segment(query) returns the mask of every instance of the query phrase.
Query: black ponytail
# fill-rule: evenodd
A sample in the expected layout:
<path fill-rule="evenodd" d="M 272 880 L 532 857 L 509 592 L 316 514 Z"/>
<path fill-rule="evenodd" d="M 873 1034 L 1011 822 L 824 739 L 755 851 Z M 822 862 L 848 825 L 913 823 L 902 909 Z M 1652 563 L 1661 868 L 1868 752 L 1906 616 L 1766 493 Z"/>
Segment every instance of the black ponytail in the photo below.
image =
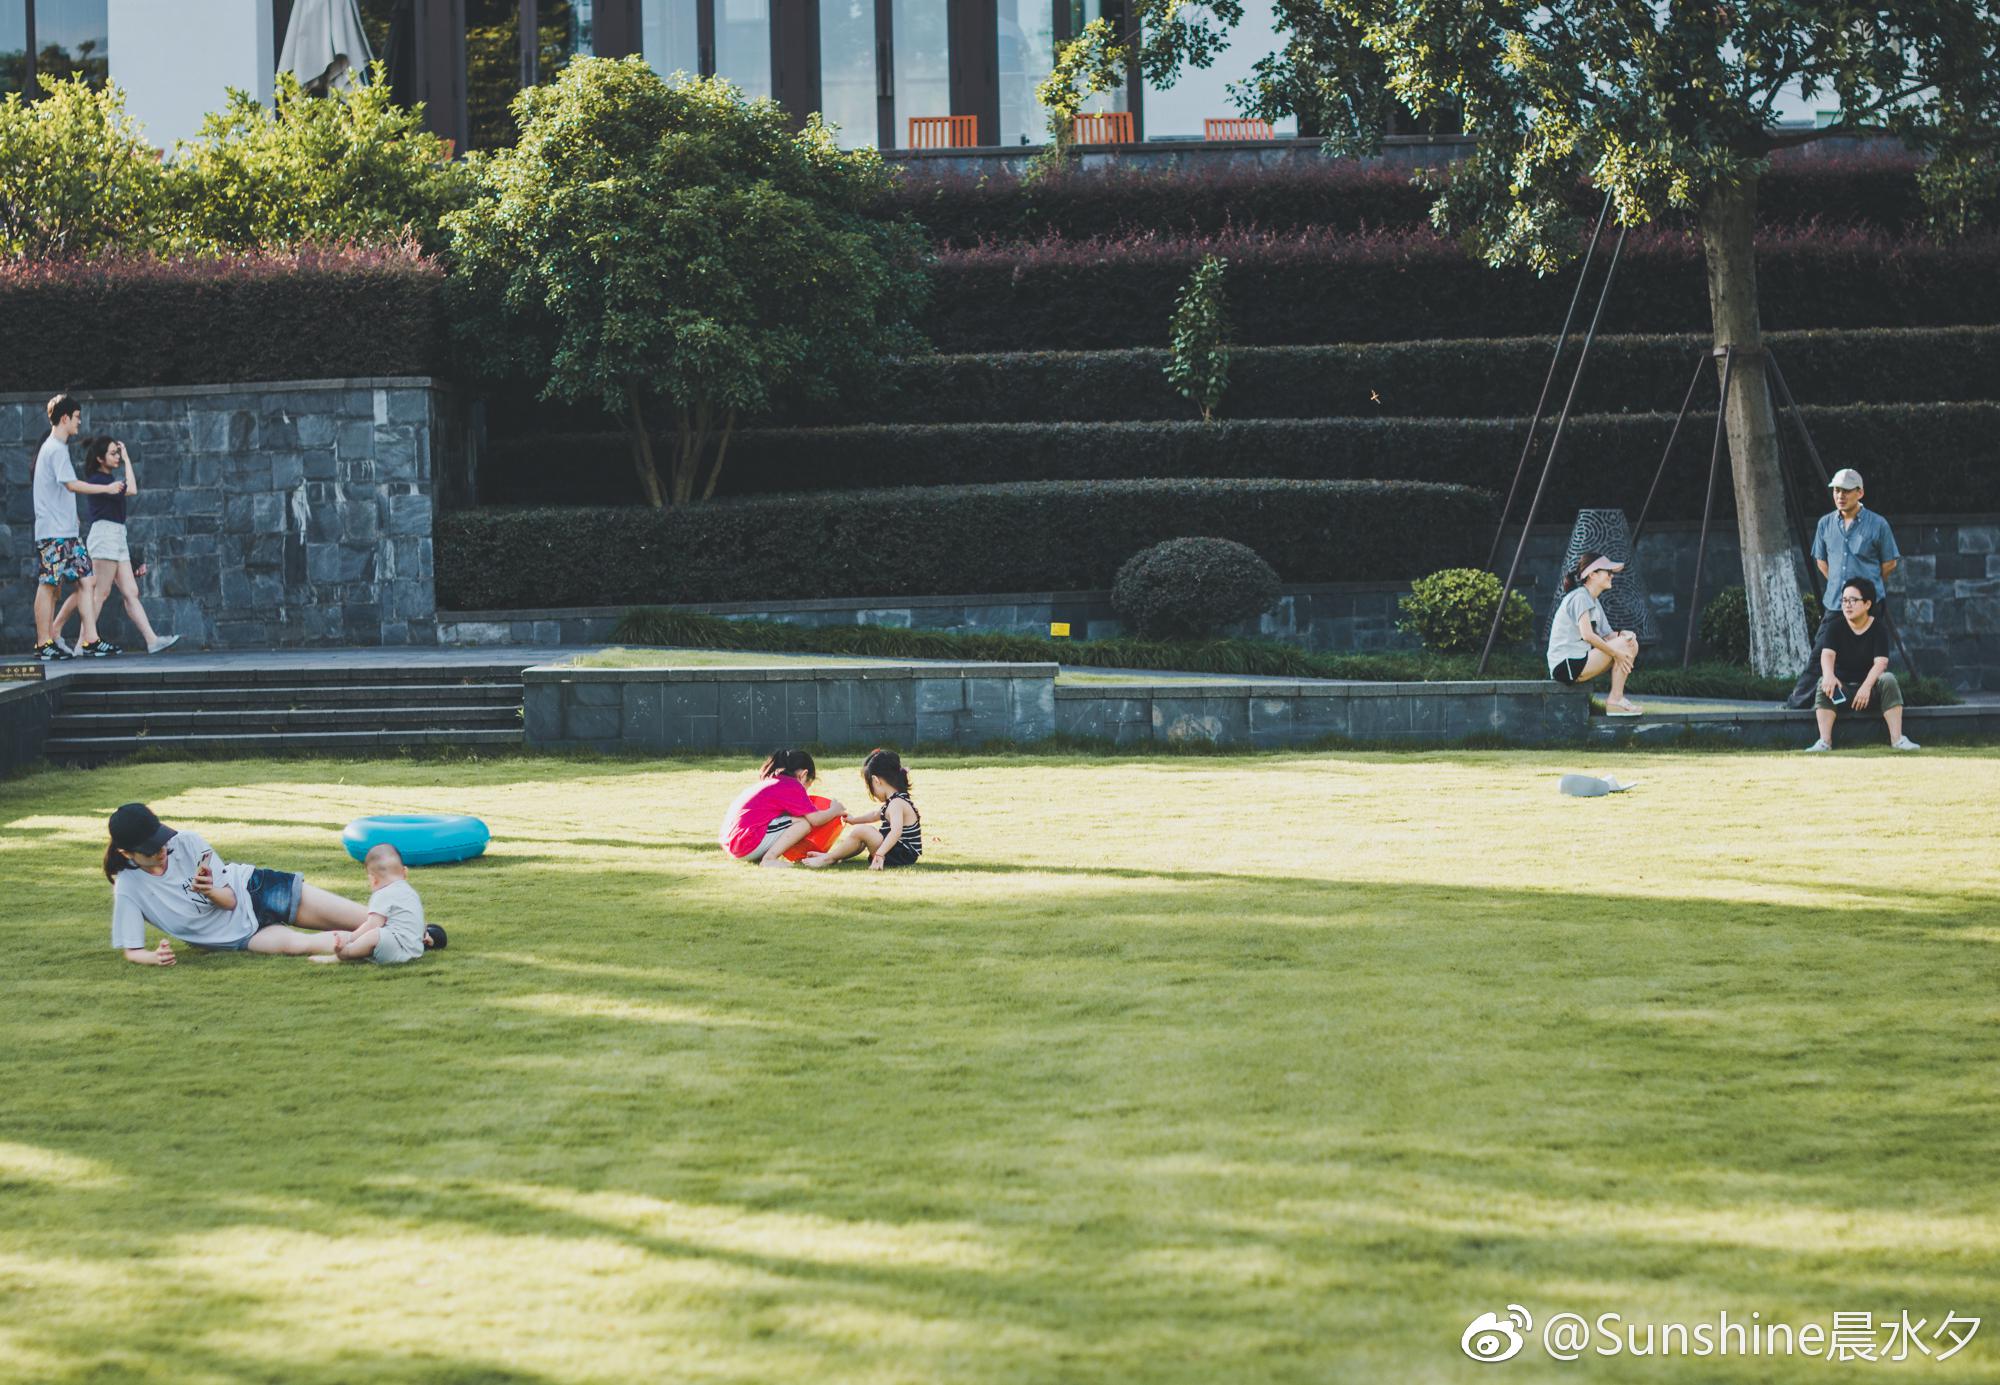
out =
<path fill-rule="evenodd" d="M 116 878 L 119 873 L 131 868 L 131 863 L 114 843 L 107 845 L 103 863 L 103 869 L 107 880 L 115 884 Z"/>
<path fill-rule="evenodd" d="M 862 768 L 865 785 L 870 776 L 879 777 L 897 791 L 908 792 L 911 787 L 910 775 L 903 765 L 897 752 L 889 749 L 878 748 L 869 753 Z"/>
<path fill-rule="evenodd" d="M 798 749 L 780 749 L 773 751 L 761 767 L 761 775 L 766 778 L 803 771 L 802 781 L 809 786 L 817 778 L 814 760 L 808 752 Z"/>

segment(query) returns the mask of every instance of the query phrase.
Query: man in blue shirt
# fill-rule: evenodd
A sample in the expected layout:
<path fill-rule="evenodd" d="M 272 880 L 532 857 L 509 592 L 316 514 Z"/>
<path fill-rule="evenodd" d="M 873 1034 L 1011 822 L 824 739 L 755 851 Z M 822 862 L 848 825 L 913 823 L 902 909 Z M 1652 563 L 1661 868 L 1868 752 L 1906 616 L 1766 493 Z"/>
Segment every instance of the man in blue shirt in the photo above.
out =
<path fill-rule="evenodd" d="M 1855 577 L 1867 577 L 1877 591 L 1887 594 L 1884 579 L 1896 570 L 1901 556 L 1888 522 L 1877 513 L 1862 506 L 1864 491 L 1861 476 L 1852 468 L 1842 468 L 1829 482 L 1835 509 L 1820 519 L 1813 540 L 1812 552 L 1821 574 L 1828 580 L 1823 604 L 1828 612 L 1836 611 L 1842 586 Z M 1874 613 L 1885 614 L 1882 603 L 1878 601 Z"/>

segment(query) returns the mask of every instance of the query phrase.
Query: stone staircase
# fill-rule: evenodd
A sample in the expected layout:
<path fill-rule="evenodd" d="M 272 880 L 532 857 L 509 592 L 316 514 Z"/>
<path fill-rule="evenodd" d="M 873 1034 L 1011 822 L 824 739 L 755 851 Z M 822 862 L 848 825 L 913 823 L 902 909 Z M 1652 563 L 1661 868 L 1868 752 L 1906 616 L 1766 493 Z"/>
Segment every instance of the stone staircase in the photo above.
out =
<path fill-rule="evenodd" d="M 91 765 L 148 748 L 174 752 L 250 754 L 309 752 L 374 754 L 418 746 L 512 747 L 522 744 L 523 688 L 520 663 L 377 667 L 184 669 L 90 666 L 65 673 L 44 752 L 50 761 Z"/>

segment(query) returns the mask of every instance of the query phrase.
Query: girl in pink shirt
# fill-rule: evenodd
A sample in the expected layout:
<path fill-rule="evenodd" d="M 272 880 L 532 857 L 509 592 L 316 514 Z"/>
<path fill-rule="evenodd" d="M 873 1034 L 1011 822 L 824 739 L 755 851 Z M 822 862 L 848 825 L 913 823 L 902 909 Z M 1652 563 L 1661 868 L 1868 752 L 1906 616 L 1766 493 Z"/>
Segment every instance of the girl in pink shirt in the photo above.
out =
<path fill-rule="evenodd" d="M 773 752 L 763 764 L 759 780 L 732 803 L 723 820 L 719 838 L 721 847 L 735 858 L 771 867 L 790 867 L 783 853 L 803 841 L 812 830 L 846 815 L 844 807 L 835 800 L 823 809 L 814 809 L 806 789 L 817 776 L 812 756 L 803 750 L 783 749 Z"/>

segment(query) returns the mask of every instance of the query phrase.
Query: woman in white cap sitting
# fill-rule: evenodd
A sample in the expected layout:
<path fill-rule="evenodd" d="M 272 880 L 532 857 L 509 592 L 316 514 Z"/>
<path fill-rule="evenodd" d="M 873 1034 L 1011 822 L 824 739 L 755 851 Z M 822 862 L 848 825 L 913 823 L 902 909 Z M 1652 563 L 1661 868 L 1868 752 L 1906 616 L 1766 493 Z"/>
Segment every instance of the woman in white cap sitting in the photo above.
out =
<path fill-rule="evenodd" d="M 1585 552 L 1562 580 L 1563 597 L 1551 621 L 1547 657 L 1551 678 L 1566 685 L 1582 684 L 1608 671 L 1611 676 L 1605 707 L 1611 716 L 1638 716 L 1644 709 L 1625 698 L 1625 685 L 1634 667 L 1639 647 L 1634 631 L 1613 631 L 1599 599 L 1625 565 L 1595 552 Z"/>

